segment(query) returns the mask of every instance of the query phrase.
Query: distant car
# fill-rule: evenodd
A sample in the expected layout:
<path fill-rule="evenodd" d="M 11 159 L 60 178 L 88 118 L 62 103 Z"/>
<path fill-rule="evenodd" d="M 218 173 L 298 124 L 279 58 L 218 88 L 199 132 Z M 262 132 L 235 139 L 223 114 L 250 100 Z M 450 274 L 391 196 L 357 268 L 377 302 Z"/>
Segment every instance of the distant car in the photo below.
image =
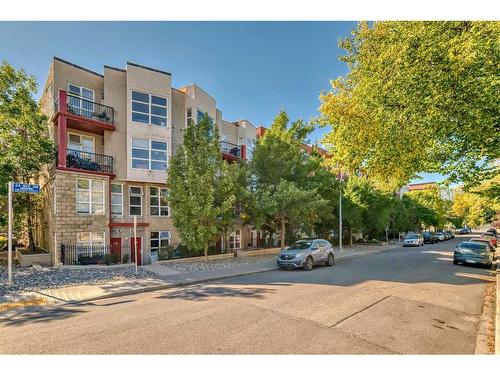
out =
<path fill-rule="evenodd" d="M 445 241 L 446 239 L 445 234 L 442 232 L 436 232 L 435 234 L 439 241 Z"/>
<path fill-rule="evenodd" d="M 475 264 L 487 267 L 491 267 L 493 262 L 494 257 L 493 252 L 489 251 L 486 244 L 475 242 L 465 241 L 458 245 L 454 251 L 453 264 L 463 263 L 466 264 Z"/>
<path fill-rule="evenodd" d="M 495 228 L 491 228 L 487 230 L 486 233 L 490 233 L 494 234 L 498 239 L 498 232 Z"/>
<path fill-rule="evenodd" d="M 469 232 L 468 228 L 462 228 L 459 230 L 459 234 L 468 234 Z"/>
<path fill-rule="evenodd" d="M 445 233 L 448 234 L 450 239 L 454 238 L 455 236 L 454 232 L 450 230 L 446 230 Z"/>
<path fill-rule="evenodd" d="M 432 232 L 424 232 L 423 235 L 424 243 L 429 243 L 433 244 L 438 242 L 439 240 L 436 235 Z"/>
<path fill-rule="evenodd" d="M 486 238 L 491 239 L 493 246 L 496 247 L 498 242 L 497 237 L 493 234 L 489 232 L 488 232 L 481 234 L 480 238 Z"/>
<path fill-rule="evenodd" d="M 496 251 L 492 241 L 488 238 L 484 237 L 482 238 L 473 238 L 469 241 L 472 242 L 476 242 L 486 244 L 489 250 L 494 252 Z"/>
<path fill-rule="evenodd" d="M 311 270 L 315 264 L 325 264 L 329 266 L 334 266 L 334 255 L 333 246 L 327 241 L 323 239 L 310 239 L 308 240 L 299 240 L 292 245 L 281 252 L 277 259 L 277 264 L 279 268 L 286 269 L 293 269 L 302 268 L 307 271 Z"/>
<path fill-rule="evenodd" d="M 424 244 L 424 239 L 422 235 L 413 233 L 414 234 L 409 234 L 405 236 L 403 244 L 404 247 L 411 246 L 423 246 Z"/>

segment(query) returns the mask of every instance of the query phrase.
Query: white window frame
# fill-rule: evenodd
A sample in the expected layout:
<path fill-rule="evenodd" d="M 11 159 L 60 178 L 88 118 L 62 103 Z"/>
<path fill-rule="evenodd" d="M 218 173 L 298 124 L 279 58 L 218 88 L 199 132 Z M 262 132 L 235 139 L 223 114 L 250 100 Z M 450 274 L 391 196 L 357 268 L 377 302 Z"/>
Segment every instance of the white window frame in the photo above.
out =
<path fill-rule="evenodd" d="M 106 211 L 105 190 L 104 181 L 95 179 L 81 178 L 77 178 L 75 187 L 76 213 L 79 215 L 105 215 Z M 88 201 L 78 200 L 78 192 L 88 192 L 89 197 Z M 78 204 L 88 204 L 89 208 L 89 212 L 78 212 Z M 87 181 L 89 185 L 89 189 L 78 188 L 78 181 Z M 102 203 L 94 201 L 94 193 L 102 193 Z M 94 190 L 92 186 L 94 181 L 100 183 L 102 187 L 102 191 Z M 102 205 L 102 213 L 93 213 L 95 205 Z"/>
<path fill-rule="evenodd" d="M 187 109 L 186 107 L 186 128 L 189 123 L 189 120 L 192 120 L 192 107 L 188 107 Z"/>
<path fill-rule="evenodd" d="M 142 217 L 143 215 L 143 200 L 144 192 L 142 186 L 129 186 L 129 217 L 138 216 Z M 132 205 L 131 202 L 131 197 L 140 197 L 140 201 L 141 201 L 140 205 Z M 131 213 L 131 208 L 133 207 L 140 207 L 140 215 L 135 215 Z M 130 188 L 138 188 L 142 191 L 141 192 L 140 194 L 132 193 L 132 189 Z"/>
<path fill-rule="evenodd" d="M 241 249 L 241 231 L 240 229 L 236 229 L 231 232 L 230 232 L 228 240 L 229 248 L 231 250 L 237 250 Z M 235 246 L 238 244 L 238 247 Z"/>
<path fill-rule="evenodd" d="M 162 191 L 165 191 L 168 195 L 168 190 L 169 189 L 155 186 L 149 186 L 149 204 L 150 216 L 159 217 L 169 217 L 170 215 L 170 208 L 167 203 L 167 205 L 162 205 L 161 203 Z M 158 198 L 158 204 L 156 205 L 151 204 L 151 198 L 154 198 L 152 197 Z M 161 209 L 166 207 L 167 211 L 167 215 L 162 215 L 161 213 Z M 152 213 L 152 209 L 153 207 L 158 209 L 158 214 L 154 214 Z M 157 195 L 152 195 L 151 193 L 151 189 L 156 189 Z"/>
<path fill-rule="evenodd" d="M 111 216 L 114 218 L 119 218 L 124 216 L 123 213 L 123 208 L 124 199 L 123 201 L 124 194 L 124 190 L 123 192 L 124 185 L 120 183 L 111 183 L 110 185 L 111 203 L 110 201 L 111 209 Z M 116 196 L 120 196 L 121 200 L 121 201 L 120 205 L 116 204 L 113 204 L 113 195 Z M 113 192 L 112 187 L 113 185 L 120 186 L 121 192 L 119 193 Z M 113 206 L 118 207 L 116 206 L 120 206 L 121 214 L 119 214 L 113 213 Z"/>
<path fill-rule="evenodd" d="M 68 140 L 67 138 L 68 150 L 69 148 L 69 144 L 77 144 L 69 140 L 71 135 L 76 136 L 78 136 L 80 138 L 79 145 L 79 149 L 78 151 L 95 153 L 95 149 L 96 143 L 95 137 L 87 135 L 80 134 L 72 132 L 68 132 Z M 92 151 L 84 151 L 82 148 L 83 144 L 82 143 L 82 139 L 84 138 L 88 138 L 86 139 L 92 140 Z"/>
<path fill-rule="evenodd" d="M 168 167 L 168 142 L 152 139 L 134 138 L 134 136 L 131 140 L 131 169 L 137 169 L 148 170 L 160 172 L 165 172 Z M 137 157 L 133 157 L 133 148 L 140 150 L 148 151 L 148 159 Z M 133 166 L 133 160 L 148 161 L 148 168 L 141 168 Z M 153 159 L 152 155 L 153 151 L 157 151 L 164 152 L 166 157 L 166 160 Z M 165 163 L 165 170 L 153 169 L 151 167 L 153 162 L 158 162 Z M 134 139 L 140 141 L 148 141 L 148 148 L 140 147 L 133 145 Z M 152 142 L 156 142 L 165 144 L 165 150 L 152 149 Z"/>
<path fill-rule="evenodd" d="M 149 93 L 137 90 L 131 90 L 131 120 L 135 123 L 160 127 L 164 128 L 168 128 L 168 98 L 161 95 Z M 132 108 L 134 102 L 140 104 L 148 106 L 148 113 L 134 110 Z M 133 94 L 134 92 L 145 95 L 148 95 L 148 103 L 133 99 Z M 132 119 L 134 113 L 148 116 L 148 122 L 147 124 L 143 122 L 134 120 Z M 166 109 L 165 110 L 165 116 L 157 115 L 152 113 L 152 106 Z M 151 101 L 153 96 L 163 99 L 167 102 L 165 105 L 156 104 Z M 160 125 L 152 123 L 152 117 L 156 117 L 158 118 L 165 119 L 165 125 Z"/>
<path fill-rule="evenodd" d="M 78 108 L 80 112 L 78 115 L 82 115 L 81 111 L 82 113 L 83 111 L 87 112 L 90 112 L 89 115 L 93 113 L 94 112 L 95 92 L 94 90 L 87 87 L 82 86 L 71 83 L 67 83 L 67 93 L 73 96 L 75 96 L 81 99 L 92 102 L 91 103 L 91 107 L 87 108 L 82 107 L 82 100 L 79 101 L 79 105 Z M 87 98 L 83 96 L 83 89 L 87 90 L 92 93 L 92 99 Z M 75 93 L 70 90 L 70 86 L 76 87 L 79 88 L 79 94 Z M 72 107 L 75 104 L 71 104 Z M 89 117 L 91 116 L 86 116 Z"/>
<path fill-rule="evenodd" d="M 153 251 L 158 251 L 161 246 L 161 241 L 166 239 L 167 243 L 168 241 L 167 246 L 169 246 L 171 242 L 171 232 L 167 230 L 162 230 L 158 231 L 151 231 L 150 234 L 150 252 Z M 153 241 L 158 241 L 158 245 L 156 246 L 152 246 L 151 242 Z M 153 233 L 157 233 L 158 237 L 157 238 L 153 238 Z M 161 237 L 163 233 L 164 237 Z"/>
<path fill-rule="evenodd" d="M 76 235 L 77 252 L 80 252 L 84 250 L 80 247 L 88 247 L 90 250 L 90 254 L 88 255 L 92 256 L 94 251 L 97 250 L 93 247 L 98 246 L 102 246 L 101 251 L 98 250 L 97 253 L 103 253 L 105 252 L 106 240 L 106 232 L 104 231 L 96 231 L 94 232 L 77 232 Z M 96 233 L 102 234 L 102 241 L 94 241 L 93 238 Z M 80 240 L 80 236 L 84 234 L 88 234 L 89 236 L 89 241 L 82 241 Z"/>

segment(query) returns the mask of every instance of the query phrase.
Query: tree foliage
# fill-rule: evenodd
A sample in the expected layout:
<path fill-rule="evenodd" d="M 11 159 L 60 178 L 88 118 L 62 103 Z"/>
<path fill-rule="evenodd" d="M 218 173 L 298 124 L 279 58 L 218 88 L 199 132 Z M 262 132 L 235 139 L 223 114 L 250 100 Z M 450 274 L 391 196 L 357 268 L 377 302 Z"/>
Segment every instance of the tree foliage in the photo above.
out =
<path fill-rule="evenodd" d="M 217 234 L 221 227 L 221 221 L 234 210 L 234 198 L 232 181 L 228 176 L 228 168 L 221 158 L 218 129 L 206 114 L 196 125 L 193 121 L 189 122 L 184 135 L 183 143 L 170 161 L 168 172 L 167 183 L 169 187 L 169 202 L 172 209 L 172 219 L 184 245 L 194 252 L 203 249 L 206 258 L 207 257 L 209 244 L 215 240 Z"/>
<path fill-rule="evenodd" d="M 10 181 L 29 183 L 37 182 L 45 167 L 53 161 L 54 153 L 53 143 L 48 134 L 47 119 L 41 112 L 39 106 L 34 97 L 37 91 L 37 87 L 35 78 L 26 74 L 23 69 L 17 70 L 5 61 L 0 67 L 0 200 L 1 213 L 0 220 L 1 227 L 5 226 L 7 213 L 6 206 L 7 184 Z M 17 218 L 21 218 L 21 223 L 18 223 L 17 228 L 24 228 L 28 231 L 29 247 L 34 249 L 33 230 L 33 220 L 37 198 L 29 194 L 15 194 L 14 201 L 14 207 Z"/>
<path fill-rule="evenodd" d="M 349 172 L 361 172 L 373 179 L 383 188 L 394 191 L 422 171 L 449 174 L 451 182 L 461 180 L 468 186 L 490 177 L 495 173 L 490 162 L 500 157 L 500 139 L 499 135 L 500 117 L 500 23 L 496 22 L 376 22 L 371 25 L 365 22 L 360 23 L 350 38 L 344 39 L 339 43 L 346 53 L 340 58 L 349 66 L 348 74 L 331 82 L 332 90 L 320 96 L 322 121 L 333 128 L 324 138 L 324 143 L 332 154 L 331 165 L 341 164 Z"/>

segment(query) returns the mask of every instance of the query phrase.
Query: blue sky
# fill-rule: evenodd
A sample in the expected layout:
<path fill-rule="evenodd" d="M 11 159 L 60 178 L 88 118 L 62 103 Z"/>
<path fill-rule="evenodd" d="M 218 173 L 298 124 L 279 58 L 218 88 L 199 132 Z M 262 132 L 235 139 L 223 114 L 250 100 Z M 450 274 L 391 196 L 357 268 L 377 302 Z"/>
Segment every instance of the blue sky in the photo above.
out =
<path fill-rule="evenodd" d="M 342 52 L 337 46 L 338 39 L 349 36 L 352 29 L 356 26 L 356 22 L 0 22 L 0 60 L 5 60 L 17 68 L 22 68 L 37 78 L 40 88 L 44 82 L 52 56 L 57 56 L 101 73 L 104 65 L 123 67 L 129 61 L 171 72 L 174 88 L 195 82 L 217 99 L 217 107 L 222 110 L 224 118 L 230 121 L 245 118 L 254 124 L 268 126 L 281 108 L 287 111 L 291 118 L 308 120 L 318 114 L 320 91 L 329 89 L 329 81 L 347 72 L 346 66 L 337 59 Z M 311 141 L 320 140 L 322 134 L 328 129 L 316 129 L 311 137 Z M 424 181 L 440 179 L 439 175 L 426 175 Z"/>

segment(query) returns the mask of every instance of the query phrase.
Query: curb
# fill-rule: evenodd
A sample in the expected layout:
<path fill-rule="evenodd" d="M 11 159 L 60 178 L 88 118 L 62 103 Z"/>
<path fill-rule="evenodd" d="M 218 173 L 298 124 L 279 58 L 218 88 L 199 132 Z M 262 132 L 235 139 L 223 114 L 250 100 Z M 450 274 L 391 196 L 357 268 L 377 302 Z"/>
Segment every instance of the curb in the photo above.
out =
<path fill-rule="evenodd" d="M 116 292 L 108 295 L 88 298 L 86 299 L 71 301 L 66 302 L 70 304 L 75 304 L 84 303 L 124 296 L 150 292 L 194 285 L 214 281 L 218 281 L 236 277 L 246 276 L 261 273 L 275 271 L 279 269 L 277 266 L 270 268 L 254 271 L 250 271 L 237 274 L 219 276 L 196 280 L 180 282 L 164 285 L 157 285 L 129 291 Z M 335 260 L 338 262 L 344 260 L 363 256 L 372 254 L 376 254 L 391 251 L 396 249 L 399 247 L 394 247 L 393 248 L 383 249 L 372 253 L 352 254 Z"/>
<path fill-rule="evenodd" d="M 61 304 L 72 304 L 74 305 L 112 298 L 138 294 L 174 288 L 206 283 L 207 282 L 224 280 L 230 278 L 246 276 L 261 273 L 274 271 L 278 270 L 278 267 L 273 265 L 273 267 L 254 271 L 251 271 L 235 274 L 211 277 L 203 279 L 177 282 L 170 284 L 149 286 L 133 290 L 115 292 L 105 295 L 87 298 L 79 300 L 67 300 L 58 299 Z M 341 258 L 336 257 L 335 262 L 339 262 L 348 259 L 381 253 L 382 253 L 398 249 L 397 245 L 392 247 L 378 250 L 374 252 L 370 251 L 359 254 L 353 254 L 341 257 Z M 40 291 L 33 292 L 45 298 L 50 297 Z"/>

